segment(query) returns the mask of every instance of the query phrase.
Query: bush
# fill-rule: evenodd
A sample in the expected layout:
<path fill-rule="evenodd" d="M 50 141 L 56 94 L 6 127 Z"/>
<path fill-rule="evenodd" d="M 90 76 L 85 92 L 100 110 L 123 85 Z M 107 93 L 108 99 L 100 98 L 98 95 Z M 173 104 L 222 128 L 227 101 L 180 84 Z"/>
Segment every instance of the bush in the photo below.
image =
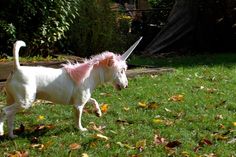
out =
<path fill-rule="evenodd" d="M 78 55 L 83 56 L 89 56 L 92 54 L 100 53 L 102 51 L 106 50 L 112 46 L 117 39 L 116 26 L 116 18 L 114 12 L 111 11 L 110 6 L 110 0 L 97 0 L 99 1 L 91 0 L 86 1 L 80 1 L 79 6 L 80 6 L 78 11 L 79 17 L 75 21 L 70 30 L 67 34 L 66 44 L 67 48 L 73 51 Z"/>
<path fill-rule="evenodd" d="M 0 10 L 0 31 L 1 35 L 0 37 L 0 41 L 4 41 L 2 46 L 2 50 L 6 52 L 11 52 L 5 44 L 12 48 L 12 41 L 17 39 L 21 39 L 27 42 L 27 55 L 31 54 L 48 53 L 47 50 L 53 48 L 55 43 L 63 37 L 65 32 L 69 29 L 70 24 L 74 21 L 71 20 L 76 17 L 78 6 L 78 0 L 55 0 L 53 1 L 49 0 L 45 1 L 37 0 L 32 1 L 30 0 L 26 0 L 16 1 L 18 2 L 11 0 L 2 2 Z"/>

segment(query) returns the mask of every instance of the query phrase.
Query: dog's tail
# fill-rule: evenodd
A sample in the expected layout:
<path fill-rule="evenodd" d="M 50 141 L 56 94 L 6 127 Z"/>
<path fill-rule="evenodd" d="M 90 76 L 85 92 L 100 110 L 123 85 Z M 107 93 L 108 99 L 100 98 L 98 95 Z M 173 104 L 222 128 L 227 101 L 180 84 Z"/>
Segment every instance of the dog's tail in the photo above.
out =
<path fill-rule="evenodd" d="M 26 45 L 24 41 L 23 41 L 20 40 L 16 41 L 13 47 L 13 51 L 14 63 L 14 69 L 19 69 L 20 65 L 19 60 L 19 51 L 21 47 L 25 47 Z"/>

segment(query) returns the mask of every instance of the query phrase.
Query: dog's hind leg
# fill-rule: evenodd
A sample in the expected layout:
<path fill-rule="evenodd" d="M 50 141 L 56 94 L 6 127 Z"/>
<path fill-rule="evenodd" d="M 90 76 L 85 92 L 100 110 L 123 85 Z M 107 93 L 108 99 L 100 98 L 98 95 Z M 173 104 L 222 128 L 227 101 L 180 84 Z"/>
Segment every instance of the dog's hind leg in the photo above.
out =
<path fill-rule="evenodd" d="M 3 136 L 4 134 L 4 129 L 3 129 L 5 117 L 5 113 L 2 111 L 1 110 L 0 117 L 0 136 Z"/>
<path fill-rule="evenodd" d="M 98 103 L 94 98 L 90 98 L 88 102 L 93 104 L 95 106 L 97 115 L 100 117 L 102 116 L 102 112 L 101 111 Z"/>
<path fill-rule="evenodd" d="M 15 115 L 20 108 L 21 108 L 19 104 L 14 103 L 14 104 L 7 106 L 3 108 L 1 114 L 0 122 L 1 126 L 0 124 L 1 129 L 0 127 L 1 130 L 0 131 L 2 132 L 1 134 L 3 135 L 3 122 L 6 118 L 7 119 L 8 127 L 8 131 L 9 131 L 8 133 L 9 137 L 13 138 L 16 137 L 13 132 L 14 128 L 14 119 Z"/>

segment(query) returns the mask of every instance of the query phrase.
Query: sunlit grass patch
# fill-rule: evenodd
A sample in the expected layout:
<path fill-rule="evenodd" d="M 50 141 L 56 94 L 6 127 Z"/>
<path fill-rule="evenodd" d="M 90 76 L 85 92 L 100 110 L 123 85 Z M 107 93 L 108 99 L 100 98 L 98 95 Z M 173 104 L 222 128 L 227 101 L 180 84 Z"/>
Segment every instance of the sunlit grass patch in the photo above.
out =
<path fill-rule="evenodd" d="M 90 156 L 181 156 L 224 156 L 226 157 L 235 155 L 236 133 L 236 94 L 235 90 L 236 82 L 236 65 L 232 63 L 228 64 L 225 62 L 224 64 L 198 65 L 187 66 L 179 64 L 175 66 L 177 70 L 172 73 L 168 73 L 157 76 L 141 76 L 129 80 L 129 88 L 121 91 L 117 91 L 110 85 L 106 85 L 98 88 L 93 95 L 99 103 L 103 104 L 103 115 L 100 119 L 95 115 L 93 106 L 88 103 L 82 118 L 83 124 L 90 130 L 87 132 L 80 132 L 74 126 L 73 107 L 69 105 L 48 104 L 44 102 L 18 114 L 16 118 L 16 128 L 24 125 L 24 131 L 21 131 L 18 138 L 13 140 L 5 138 L 0 142 L 0 153 L 5 155 L 10 154 L 14 154 L 16 150 L 21 153 L 28 152 L 30 156 L 82 156 L 82 154 Z M 1 93 L 1 102 L 6 98 Z"/>

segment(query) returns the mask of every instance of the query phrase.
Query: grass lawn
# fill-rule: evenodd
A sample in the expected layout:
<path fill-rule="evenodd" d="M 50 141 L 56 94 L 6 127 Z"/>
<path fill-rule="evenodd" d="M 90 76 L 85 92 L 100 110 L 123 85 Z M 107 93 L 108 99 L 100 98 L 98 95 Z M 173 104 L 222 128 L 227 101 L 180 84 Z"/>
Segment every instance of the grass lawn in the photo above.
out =
<path fill-rule="evenodd" d="M 17 130 L 20 133 L 18 138 L 11 140 L 5 137 L 0 140 L 0 154 L 4 156 L 16 154 L 28 154 L 31 156 L 55 156 L 59 157 L 96 156 L 105 157 L 116 156 L 121 157 L 125 156 L 140 157 L 177 156 L 190 157 L 194 156 L 211 157 L 234 157 L 236 153 L 236 54 L 220 54 L 212 56 L 200 56 L 163 59 L 157 59 L 133 57 L 129 63 L 171 67 L 177 68 L 174 73 L 168 73 L 158 76 L 141 76 L 129 80 L 129 88 L 121 91 L 117 91 L 110 85 L 101 86 L 94 92 L 93 96 L 98 102 L 107 104 L 102 107 L 104 112 L 101 118 L 96 117 L 92 106 L 88 104 L 82 118 L 83 124 L 90 130 L 86 132 L 79 132 L 73 125 L 73 111 L 71 106 L 52 104 L 41 102 L 41 105 L 36 105 L 29 110 L 23 111 L 16 116 L 16 128 L 22 128 Z M 0 101 L 4 102 L 5 98 L 3 94 L 0 94 Z"/>

